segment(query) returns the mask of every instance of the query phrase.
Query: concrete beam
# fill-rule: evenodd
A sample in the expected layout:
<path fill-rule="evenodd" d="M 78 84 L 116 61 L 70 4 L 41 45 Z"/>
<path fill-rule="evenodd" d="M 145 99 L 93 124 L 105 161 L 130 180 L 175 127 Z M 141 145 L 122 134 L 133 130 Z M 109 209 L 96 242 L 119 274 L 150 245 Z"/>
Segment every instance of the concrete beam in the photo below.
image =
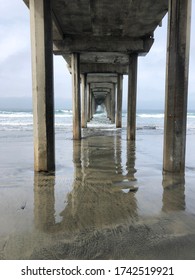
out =
<path fill-rule="evenodd" d="M 60 55 L 67 53 L 78 52 L 82 53 L 83 52 L 110 52 L 129 53 L 133 52 L 142 53 L 147 53 L 150 49 L 154 41 L 153 38 L 139 39 L 135 38 L 127 37 L 103 36 L 105 37 L 93 36 L 77 36 L 69 35 L 63 40 L 54 40 L 53 50 L 55 54 Z"/>
<path fill-rule="evenodd" d="M 103 88 L 106 89 L 112 89 L 113 87 L 113 83 L 91 83 L 91 88 L 92 90 L 97 88 L 98 90 L 98 88 L 103 89 Z"/>
<path fill-rule="evenodd" d="M 124 65 L 118 64 L 120 63 L 115 64 L 93 63 L 88 63 L 82 64 L 81 62 L 80 68 L 80 72 L 83 73 L 107 73 L 124 74 L 128 74 L 128 65 Z"/>
<path fill-rule="evenodd" d="M 168 36 L 167 61 L 166 86 L 165 117 L 164 142 L 164 149 L 163 170 L 168 172 L 183 173 L 185 169 L 185 156 L 186 134 L 187 108 L 188 82 L 189 60 L 190 31 L 191 11 L 191 0 L 184 0 L 180 1 L 176 0 L 170 0 L 169 3 Z"/>
<path fill-rule="evenodd" d="M 122 65 L 118 63 L 117 64 L 99 63 L 80 63 L 80 73 L 82 74 L 86 73 L 88 75 L 102 75 L 104 72 L 104 75 L 111 75 L 124 74 L 128 74 L 128 64 L 126 65 Z M 71 60 L 69 56 L 70 55 L 63 55 L 63 57 L 67 63 L 67 67 L 70 73 L 72 73 L 71 66 Z"/>
<path fill-rule="evenodd" d="M 107 76 L 109 77 L 103 76 L 104 75 L 97 77 L 99 76 L 91 76 L 87 75 L 87 83 L 117 83 L 117 78 L 116 74 L 115 76 L 109 76 L 111 77 Z"/>
<path fill-rule="evenodd" d="M 57 17 L 53 11 L 53 10 L 51 11 L 52 15 L 52 30 L 53 40 L 63 40 L 63 32 Z M 30 6 L 30 1 L 32 0 L 23 0 L 27 7 L 29 8 Z"/>
<path fill-rule="evenodd" d="M 54 128 L 54 104 L 53 81 L 53 65 L 52 42 L 52 26 L 51 5 L 51 1 L 37 0 L 30 0 L 31 37 L 32 65 L 33 102 L 33 112 L 34 134 L 34 165 L 35 171 L 51 171 L 55 169 L 55 151 Z"/>
<path fill-rule="evenodd" d="M 93 88 L 91 89 L 92 93 L 95 92 L 103 92 L 107 94 L 108 93 L 110 93 L 111 89 L 112 88 L 108 88 L 96 87 L 97 88 Z"/>
<path fill-rule="evenodd" d="M 95 95 L 93 96 L 97 95 L 101 95 L 106 96 L 108 93 L 108 91 L 97 91 L 93 90 L 92 93 Z"/>
<path fill-rule="evenodd" d="M 100 77 L 98 78 L 105 77 L 117 77 L 117 74 L 107 73 L 92 73 L 87 75 L 89 76 L 87 77 Z"/>

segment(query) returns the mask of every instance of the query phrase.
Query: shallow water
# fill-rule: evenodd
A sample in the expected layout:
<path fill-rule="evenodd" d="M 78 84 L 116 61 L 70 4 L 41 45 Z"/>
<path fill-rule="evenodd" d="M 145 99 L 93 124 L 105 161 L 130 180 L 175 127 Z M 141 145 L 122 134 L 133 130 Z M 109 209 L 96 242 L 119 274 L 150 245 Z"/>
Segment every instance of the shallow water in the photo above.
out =
<path fill-rule="evenodd" d="M 18 134 L 10 131 L 2 133 L 0 151 L 1 157 L 0 170 L 1 174 L 0 193 L 0 210 L 2 214 L 0 218 L 0 259 L 7 259 L 195 259 L 195 167 L 192 154 L 195 137 L 194 133 L 189 135 L 186 164 L 187 165 L 185 178 L 162 175 L 162 148 L 163 136 L 162 131 L 147 130 L 147 133 L 142 130 L 138 130 L 136 143 L 126 142 L 126 129 L 116 129 L 106 119 L 106 125 L 98 125 L 98 120 L 94 119 L 83 132 L 83 137 L 81 141 L 72 141 L 72 132 L 70 127 L 65 134 L 63 130 L 56 131 L 56 173 L 33 173 L 33 148 L 31 131 L 23 131 Z"/>

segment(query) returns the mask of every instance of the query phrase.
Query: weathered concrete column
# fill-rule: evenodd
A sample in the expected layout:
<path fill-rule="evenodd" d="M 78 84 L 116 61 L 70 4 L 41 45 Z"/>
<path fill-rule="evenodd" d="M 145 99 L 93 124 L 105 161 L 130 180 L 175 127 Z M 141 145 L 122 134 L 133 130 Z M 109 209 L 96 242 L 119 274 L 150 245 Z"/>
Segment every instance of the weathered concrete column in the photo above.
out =
<path fill-rule="evenodd" d="M 114 83 L 113 82 L 113 86 L 111 90 L 111 121 L 114 125 L 115 121 L 115 114 L 116 98 L 116 87 Z"/>
<path fill-rule="evenodd" d="M 46 1 L 42 0 L 30 0 L 31 35 L 32 63 L 32 76 L 33 98 L 33 111 L 34 133 L 34 167 L 35 171 L 50 171 L 55 169 L 55 150 L 54 127 L 54 104 L 53 81 L 53 54 L 52 31 L 51 2 L 50 0 Z"/>
<path fill-rule="evenodd" d="M 94 99 L 95 99 L 93 94 L 91 94 L 91 98 L 90 111 L 90 121 L 93 117 L 94 113 Z"/>
<path fill-rule="evenodd" d="M 87 121 L 90 122 L 91 108 L 91 87 L 89 83 L 88 86 L 88 114 Z"/>
<path fill-rule="evenodd" d="M 110 93 L 108 95 L 108 110 L 109 118 L 111 121 L 111 90 Z"/>
<path fill-rule="evenodd" d="M 117 82 L 117 102 L 116 119 L 116 128 L 121 128 L 122 126 L 122 101 L 123 85 L 123 75 L 119 74 L 118 73 Z"/>
<path fill-rule="evenodd" d="M 96 112 L 96 102 L 94 94 L 93 96 L 92 109 L 92 118 Z"/>
<path fill-rule="evenodd" d="M 81 76 L 82 86 L 82 119 L 81 117 L 82 128 L 86 128 L 87 126 L 87 76 L 86 74 L 82 74 Z"/>
<path fill-rule="evenodd" d="M 127 117 L 127 140 L 135 140 L 136 136 L 136 108 L 137 88 L 137 54 L 133 54 L 129 56 L 129 65 L 128 84 L 128 98 Z"/>
<path fill-rule="evenodd" d="M 108 109 L 109 111 L 108 104 L 108 95 L 107 93 L 104 104 L 105 106 L 107 117 L 108 119 L 109 117 L 109 113 Z"/>
<path fill-rule="evenodd" d="M 185 156 L 186 134 L 187 106 L 188 84 L 189 55 L 190 35 L 191 5 L 191 0 L 184 0 L 180 1 L 176 0 L 169 0 L 168 39 L 167 58 L 166 89 L 165 112 L 164 143 L 164 149 L 163 170 L 168 172 L 183 173 L 185 168 Z"/>
<path fill-rule="evenodd" d="M 74 140 L 78 140 L 81 139 L 81 115 L 80 96 L 80 55 L 77 53 L 73 53 L 71 57 L 72 71 L 72 90 L 73 96 L 72 94 L 73 104 L 73 138 Z"/>

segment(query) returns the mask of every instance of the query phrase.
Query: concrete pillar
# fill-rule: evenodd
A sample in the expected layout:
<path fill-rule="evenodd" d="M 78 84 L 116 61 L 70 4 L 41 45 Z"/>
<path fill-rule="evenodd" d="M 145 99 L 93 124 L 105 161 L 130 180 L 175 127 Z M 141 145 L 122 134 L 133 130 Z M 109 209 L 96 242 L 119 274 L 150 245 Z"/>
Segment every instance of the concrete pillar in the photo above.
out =
<path fill-rule="evenodd" d="M 81 121 L 82 125 L 82 128 L 86 128 L 87 126 L 87 76 L 86 74 L 82 74 L 81 76 L 82 86 L 82 117 Z"/>
<path fill-rule="evenodd" d="M 52 31 L 51 2 L 52 1 L 34 0 L 30 0 L 31 37 L 32 61 L 32 76 L 33 98 L 33 111 L 34 133 L 34 167 L 35 171 L 50 171 L 55 169 L 55 150 L 54 127 L 54 103 L 53 80 L 53 54 Z"/>
<path fill-rule="evenodd" d="M 108 110 L 109 118 L 111 121 L 111 90 L 110 93 L 108 95 Z"/>
<path fill-rule="evenodd" d="M 95 104 L 94 102 L 95 108 L 94 106 L 95 112 L 96 113 L 98 107 L 98 103 L 96 102 L 96 98 L 95 100 Z"/>
<path fill-rule="evenodd" d="M 105 106 L 107 117 L 108 119 L 109 117 L 108 104 L 108 93 L 105 98 L 104 104 Z"/>
<path fill-rule="evenodd" d="M 116 128 L 121 128 L 122 126 L 122 99 L 123 83 L 123 75 L 119 74 L 118 73 L 117 82 L 117 102 L 116 119 Z"/>
<path fill-rule="evenodd" d="M 71 56 L 71 61 L 72 67 L 71 65 L 72 71 L 72 90 L 73 96 L 72 94 L 73 104 L 73 138 L 74 140 L 78 140 L 81 139 L 81 119 L 80 92 L 80 55 L 77 53 L 73 53 Z"/>
<path fill-rule="evenodd" d="M 191 0 L 184 0 L 180 1 L 176 0 L 169 0 L 168 38 L 167 57 L 166 88 L 165 111 L 164 142 L 164 149 L 163 170 L 168 172 L 183 173 L 185 168 L 185 156 L 186 134 L 187 106 L 188 84 L 189 55 L 190 35 L 191 5 Z"/>
<path fill-rule="evenodd" d="M 115 123 L 115 112 L 116 98 L 116 87 L 114 83 L 113 86 L 111 90 L 111 122 L 114 123 Z"/>
<path fill-rule="evenodd" d="M 136 136 L 136 107 L 137 87 L 137 54 L 133 54 L 129 56 L 129 65 L 128 84 L 128 98 L 127 117 L 127 140 L 135 140 Z"/>
<path fill-rule="evenodd" d="M 93 95 L 91 91 L 90 98 L 90 121 L 92 118 L 92 104 L 93 100 L 92 102 L 93 96 L 92 98 Z"/>
<path fill-rule="evenodd" d="M 90 119 L 92 119 L 94 114 L 94 105 L 95 99 L 93 94 L 91 94 L 91 98 L 90 111 Z"/>
<path fill-rule="evenodd" d="M 88 85 L 88 114 L 87 121 L 90 122 L 90 118 L 91 112 L 90 114 L 91 110 L 91 88 L 89 83 Z"/>
<path fill-rule="evenodd" d="M 96 112 L 96 107 L 97 109 L 96 104 L 96 100 L 94 95 L 93 94 L 93 98 L 92 111 L 92 117 Z"/>

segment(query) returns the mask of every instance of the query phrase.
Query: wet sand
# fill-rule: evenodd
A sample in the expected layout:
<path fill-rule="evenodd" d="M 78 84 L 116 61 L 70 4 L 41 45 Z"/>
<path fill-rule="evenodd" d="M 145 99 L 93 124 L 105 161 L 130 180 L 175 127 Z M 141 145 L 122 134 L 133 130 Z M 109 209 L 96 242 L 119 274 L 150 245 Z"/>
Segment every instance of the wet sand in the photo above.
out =
<path fill-rule="evenodd" d="M 125 136 L 125 129 L 117 130 L 110 126 L 99 129 L 91 127 L 85 130 L 82 141 L 71 141 L 71 131 L 65 135 L 62 131 L 56 134 L 56 173 L 33 173 L 33 155 L 32 136 L 30 132 L 17 138 L 9 134 L 6 140 L 1 138 L 1 146 L 0 150 L 2 159 L 0 166 L 1 175 L 0 194 L 0 259 L 161 259 L 195 259 L 195 177 L 194 168 L 189 157 L 185 178 L 162 175 L 162 134 L 157 135 L 138 133 L 136 144 L 127 142 Z"/>

